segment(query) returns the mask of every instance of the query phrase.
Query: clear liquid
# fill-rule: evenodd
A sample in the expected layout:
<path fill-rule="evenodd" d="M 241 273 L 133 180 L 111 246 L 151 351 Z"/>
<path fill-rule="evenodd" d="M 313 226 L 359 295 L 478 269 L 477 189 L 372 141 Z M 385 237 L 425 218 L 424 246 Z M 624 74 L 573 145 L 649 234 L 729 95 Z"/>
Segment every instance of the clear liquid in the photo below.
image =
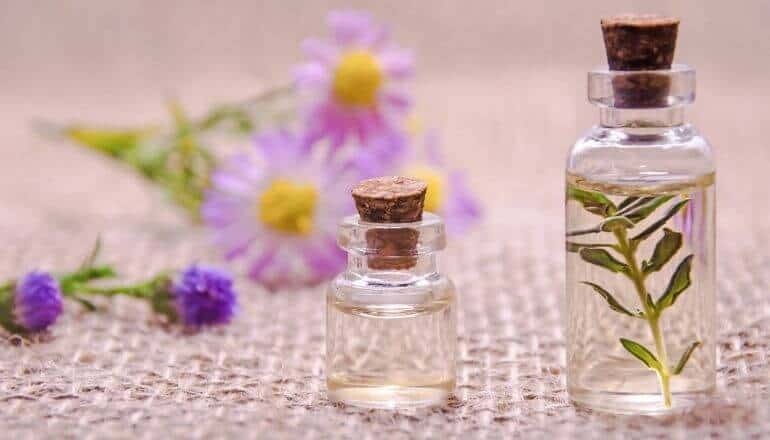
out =
<path fill-rule="evenodd" d="M 583 244 L 603 244 L 617 247 L 592 247 L 605 250 L 617 261 L 629 267 L 635 266 L 643 281 L 635 283 L 633 270 L 620 269 L 616 272 L 587 261 L 574 246 L 567 254 L 566 307 L 568 386 L 571 398 L 576 402 L 596 409 L 620 413 L 657 413 L 692 405 L 699 396 L 712 392 L 715 385 L 715 286 L 714 174 L 652 182 L 646 181 L 601 182 L 574 175 L 567 175 L 567 186 L 603 196 L 617 207 L 630 196 L 643 203 L 645 198 L 668 196 L 672 197 L 646 217 L 618 235 L 614 229 L 569 236 L 570 231 L 592 230 L 605 219 L 601 213 L 592 213 L 575 200 L 567 199 L 567 242 Z M 656 313 L 645 306 L 639 291 L 649 293 L 654 305 L 663 296 L 682 261 L 691 254 L 690 283 L 669 307 L 663 307 L 654 326 L 646 317 L 630 316 L 612 309 L 609 302 L 584 282 L 594 283 L 610 293 L 620 306 L 631 313 Z M 671 235 L 681 234 L 681 246 L 659 270 L 645 273 L 643 265 L 650 260 L 667 227 Z M 620 343 L 620 338 L 632 340 L 646 347 L 666 367 L 667 385 L 656 370 L 648 368 Z M 663 218 L 672 207 L 682 200 L 689 200 L 677 213 L 634 247 L 623 248 L 618 242 L 632 243 L 631 239 Z M 697 346 L 678 375 L 674 372 L 685 351 L 697 341 Z M 665 387 L 669 388 L 671 399 L 669 407 L 665 401 Z"/>
<path fill-rule="evenodd" d="M 432 290 L 393 294 L 381 293 L 359 295 L 330 292 L 327 297 L 327 387 L 330 400 L 371 408 L 407 408 L 441 404 L 452 393 L 455 383 L 456 332 L 455 327 L 455 297 L 450 286 L 441 293 Z"/>

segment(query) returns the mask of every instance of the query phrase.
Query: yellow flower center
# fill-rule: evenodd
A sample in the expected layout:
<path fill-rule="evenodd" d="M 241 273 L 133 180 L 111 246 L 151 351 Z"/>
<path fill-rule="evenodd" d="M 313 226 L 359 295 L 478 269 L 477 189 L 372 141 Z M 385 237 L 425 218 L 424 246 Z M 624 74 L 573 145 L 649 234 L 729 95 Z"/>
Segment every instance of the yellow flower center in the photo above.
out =
<path fill-rule="evenodd" d="M 261 195 L 258 202 L 258 219 L 267 226 L 283 233 L 297 235 L 306 235 L 312 231 L 314 215 L 318 196 L 318 192 L 312 185 L 295 183 L 284 179 L 276 179 L 271 184 Z"/>
<path fill-rule="evenodd" d="M 438 172 L 428 167 L 422 166 L 409 169 L 406 175 L 422 180 L 427 183 L 427 190 L 425 199 L 424 210 L 431 212 L 439 212 L 443 205 L 445 199 L 446 187 L 446 180 L 444 176 Z"/>
<path fill-rule="evenodd" d="M 351 106 L 370 106 L 375 103 L 378 90 L 383 80 L 383 73 L 377 60 L 370 52 L 360 50 L 349 52 L 342 57 L 335 71 L 332 86 L 335 97 L 344 104 Z"/>

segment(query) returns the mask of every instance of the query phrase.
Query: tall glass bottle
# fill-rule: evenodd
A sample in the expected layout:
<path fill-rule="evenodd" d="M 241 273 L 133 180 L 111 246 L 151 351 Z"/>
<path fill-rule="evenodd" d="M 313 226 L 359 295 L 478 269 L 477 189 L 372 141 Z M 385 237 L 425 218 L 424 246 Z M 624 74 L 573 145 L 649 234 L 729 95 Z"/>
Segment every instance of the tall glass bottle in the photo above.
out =
<path fill-rule="evenodd" d="M 360 214 L 343 219 L 339 227 L 338 242 L 348 253 L 348 268 L 331 282 L 327 295 L 326 332 L 326 371 L 329 400 L 360 406 L 376 408 L 410 408 L 443 403 L 455 387 L 456 328 L 456 295 L 452 282 L 437 270 L 437 253 L 445 247 L 444 224 L 440 217 L 429 213 L 421 214 L 426 187 L 424 183 L 407 178 L 380 178 L 362 182 L 353 192 Z"/>
<path fill-rule="evenodd" d="M 667 65 L 659 65 L 661 50 L 647 50 L 657 58 L 644 65 L 644 46 L 669 43 L 671 25 L 675 39 L 678 20 L 647 17 L 619 17 L 602 21 L 610 67 L 593 70 L 588 75 L 588 100 L 599 108 L 600 122 L 575 143 L 569 154 L 566 172 L 566 311 L 568 390 L 573 401 L 596 409 L 624 413 L 655 413 L 689 405 L 700 396 L 712 392 L 715 386 L 715 170 L 710 145 L 684 118 L 684 108 L 695 100 L 695 70 L 683 65 L 669 65 L 674 52 L 671 44 Z M 645 69 L 628 70 L 630 56 Z"/>

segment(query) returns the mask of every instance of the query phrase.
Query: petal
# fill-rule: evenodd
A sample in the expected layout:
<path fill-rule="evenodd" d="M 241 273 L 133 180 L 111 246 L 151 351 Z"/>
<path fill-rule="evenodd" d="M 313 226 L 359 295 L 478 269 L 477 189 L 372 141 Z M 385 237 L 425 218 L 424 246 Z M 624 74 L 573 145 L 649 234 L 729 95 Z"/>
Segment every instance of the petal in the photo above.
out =
<path fill-rule="evenodd" d="M 265 280 L 266 271 L 276 262 L 276 257 L 278 249 L 277 245 L 268 245 L 257 258 L 252 261 L 249 267 L 248 272 L 249 278 L 258 282 Z"/>
<path fill-rule="evenodd" d="M 307 265 L 315 274 L 316 278 L 327 279 L 337 274 L 344 266 L 346 259 L 344 252 L 338 248 L 334 240 L 327 236 L 318 243 L 304 246 L 302 253 L 304 260 Z"/>
<path fill-rule="evenodd" d="M 395 49 L 389 49 L 382 52 L 378 57 L 383 70 L 391 78 L 400 80 L 410 77 L 413 73 L 414 62 L 412 53 L 408 51 Z"/>
<path fill-rule="evenodd" d="M 445 167 L 445 162 L 440 150 L 440 138 L 438 134 L 435 130 L 429 130 L 424 137 L 424 148 L 427 161 L 431 166 L 438 167 Z"/>
<path fill-rule="evenodd" d="M 389 91 L 384 94 L 383 98 L 384 102 L 396 110 L 400 112 L 404 112 L 410 108 L 412 103 L 410 97 L 405 94 L 393 91 Z"/>
<path fill-rule="evenodd" d="M 339 10 L 330 12 L 328 16 L 328 23 L 335 41 L 339 44 L 344 45 L 349 45 L 376 40 L 375 36 L 376 30 L 371 14 L 366 12 L 349 10 Z"/>
<path fill-rule="evenodd" d="M 280 129 L 272 131 L 265 132 L 257 136 L 255 141 L 262 156 L 271 169 L 279 169 L 295 165 L 301 158 L 302 151 L 301 150 L 300 139 L 287 130 Z"/>
<path fill-rule="evenodd" d="M 324 66 L 330 66 L 338 56 L 339 52 L 335 47 L 328 43 L 317 39 L 311 38 L 302 42 L 302 50 L 310 59 Z"/>
<path fill-rule="evenodd" d="M 256 234 L 247 234 L 242 235 L 238 235 L 242 237 L 240 242 L 230 246 L 228 250 L 224 253 L 223 258 L 226 260 L 232 260 L 245 254 L 256 238 Z"/>
<path fill-rule="evenodd" d="M 211 177 L 211 184 L 219 191 L 225 192 L 238 195 L 247 195 L 253 191 L 253 187 L 250 183 L 243 180 L 238 176 L 222 171 L 215 171 Z"/>
<path fill-rule="evenodd" d="M 295 82 L 298 87 L 316 88 L 320 88 L 328 85 L 330 80 L 329 70 L 319 63 L 308 63 L 297 67 L 293 71 L 293 77 Z"/>
<path fill-rule="evenodd" d="M 449 174 L 449 192 L 444 214 L 450 233 L 462 233 L 479 220 L 481 216 L 481 207 L 479 202 L 473 195 L 468 187 L 463 175 L 456 171 Z"/>

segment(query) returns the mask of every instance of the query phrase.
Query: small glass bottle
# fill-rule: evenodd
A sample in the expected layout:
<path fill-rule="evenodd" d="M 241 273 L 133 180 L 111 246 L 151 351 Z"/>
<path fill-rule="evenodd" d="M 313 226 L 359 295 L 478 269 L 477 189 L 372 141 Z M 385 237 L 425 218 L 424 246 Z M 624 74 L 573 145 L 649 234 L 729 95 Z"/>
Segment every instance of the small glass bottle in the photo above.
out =
<path fill-rule="evenodd" d="M 712 392 L 715 385 L 715 169 L 710 146 L 683 117 L 684 107 L 695 100 L 695 71 L 685 65 L 671 65 L 679 20 L 645 16 L 626 16 L 601 20 L 610 67 L 589 72 L 588 94 L 590 102 L 599 107 L 600 124 L 590 129 L 571 149 L 567 163 L 566 228 L 566 313 L 568 388 L 572 401 L 596 409 L 620 413 L 658 413 L 691 405 L 699 397 Z"/>
<path fill-rule="evenodd" d="M 388 177 L 363 181 L 352 191 L 360 215 L 344 218 L 339 227 L 338 242 L 348 253 L 348 268 L 331 282 L 327 295 L 326 330 L 326 371 L 329 400 L 371 408 L 410 408 L 443 403 L 455 387 L 456 332 L 456 305 L 455 290 L 450 280 L 438 272 L 436 254 L 445 247 L 444 224 L 438 216 L 428 213 L 422 215 L 426 184 L 413 179 Z"/>

